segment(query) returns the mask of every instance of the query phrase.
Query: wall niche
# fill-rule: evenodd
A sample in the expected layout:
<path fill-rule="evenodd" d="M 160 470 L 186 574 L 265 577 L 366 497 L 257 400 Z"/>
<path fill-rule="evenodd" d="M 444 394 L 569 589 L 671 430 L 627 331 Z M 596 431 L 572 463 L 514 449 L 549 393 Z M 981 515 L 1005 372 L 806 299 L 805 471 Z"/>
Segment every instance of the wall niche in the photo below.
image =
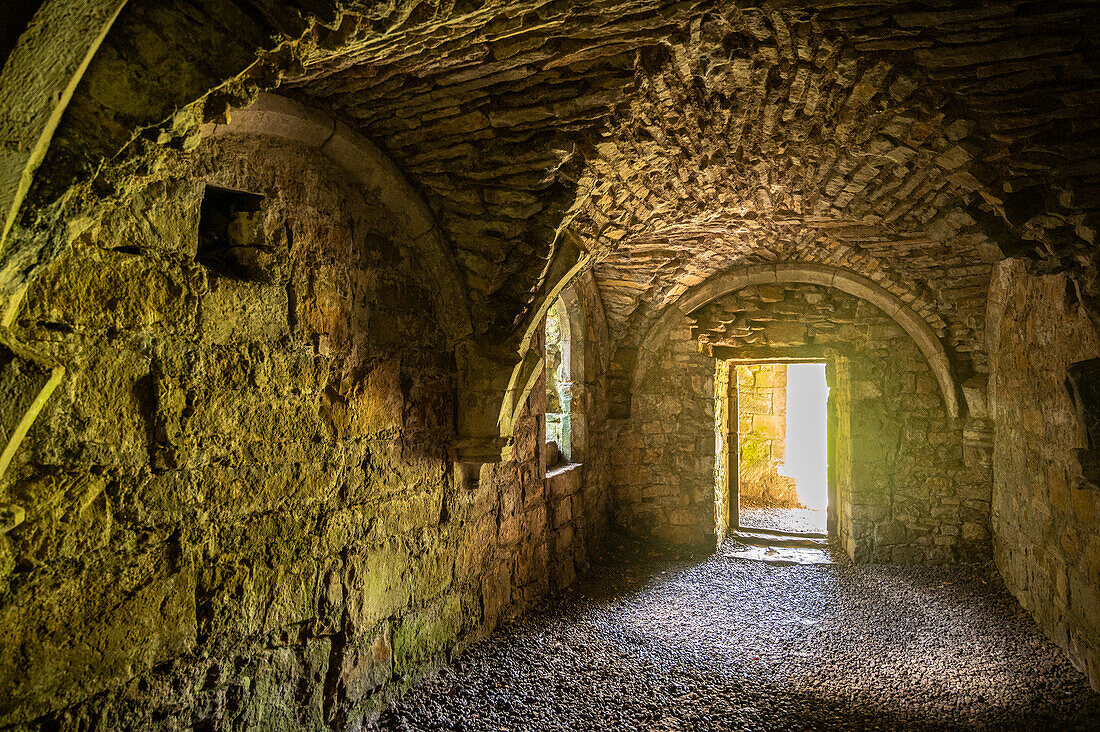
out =
<path fill-rule="evenodd" d="M 1077 487 L 1082 488 L 1100 489 L 1100 358 L 1094 358 L 1075 363 L 1069 366 L 1066 384 L 1077 412 L 1081 444 L 1086 446 L 1076 450 L 1081 465 L 1083 480 Z"/>
<path fill-rule="evenodd" d="M 195 260 L 214 274 L 236 280 L 271 283 L 275 280 L 276 263 L 273 248 L 263 241 L 261 224 L 264 196 L 252 193 L 207 185 L 204 192 L 200 213 L 198 250 Z"/>

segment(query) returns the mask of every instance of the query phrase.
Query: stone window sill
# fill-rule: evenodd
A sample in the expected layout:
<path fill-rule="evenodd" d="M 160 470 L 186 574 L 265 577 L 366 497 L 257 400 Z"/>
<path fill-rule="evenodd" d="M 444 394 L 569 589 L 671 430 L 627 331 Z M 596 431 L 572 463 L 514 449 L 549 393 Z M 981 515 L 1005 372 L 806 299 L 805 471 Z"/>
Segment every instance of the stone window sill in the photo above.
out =
<path fill-rule="evenodd" d="M 552 478 L 583 467 L 581 463 L 575 463 L 571 462 L 557 466 L 547 470 L 546 478 Z"/>

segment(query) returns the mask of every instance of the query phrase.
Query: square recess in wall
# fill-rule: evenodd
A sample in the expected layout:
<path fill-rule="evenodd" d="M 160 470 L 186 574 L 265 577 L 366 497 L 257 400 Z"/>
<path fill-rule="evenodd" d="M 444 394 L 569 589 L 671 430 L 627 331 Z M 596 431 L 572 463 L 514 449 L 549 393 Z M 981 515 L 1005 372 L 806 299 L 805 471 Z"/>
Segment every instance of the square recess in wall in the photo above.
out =
<path fill-rule="evenodd" d="M 1087 447 L 1077 450 L 1085 482 L 1080 487 L 1100 488 L 1100 358 L 1073 363 L 1068 370 L 1067 386 L 1073 400 L 1077 413 L 1081 440 Z"/>
<path fill-rule="evenodd" d="M 199 240 L 196 261 L 215 274 L 237 280 L 271 282 L 274 278 L 275 260 L 272 247 L 265 245 L 261 239 L 260 226 L 264 197 L 258 194 L 206 185 L 201 205 L 199 227 Z"/>

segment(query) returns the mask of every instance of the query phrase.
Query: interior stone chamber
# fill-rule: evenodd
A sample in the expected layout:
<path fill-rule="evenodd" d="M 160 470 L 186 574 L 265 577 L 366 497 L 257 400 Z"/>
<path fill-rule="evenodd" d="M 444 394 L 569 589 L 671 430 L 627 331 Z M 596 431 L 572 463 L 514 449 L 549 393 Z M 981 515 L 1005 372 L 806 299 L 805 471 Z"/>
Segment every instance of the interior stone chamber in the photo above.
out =
<path fill-rule="evenodd" d="M 1100 691 L 1100 179 L 1097 8 L 1089 3 L 823 3 L 509 0 L 491 3 L 196 0 L 37 0 L 0 9 L 0 729 L 361 729 L 427 674 L 579 578 L 622 542 L 713 552 L 738 525 L 739 466 L 756 449 L 770 467 L 783 459 L 777 364 L 824 362 L 828 381 L 828 534 L 854 564 L 935 565 L 993 562 L 1009 593 Z M 738 427 L 739 399 L 774 437 L 750 447 Z"/>

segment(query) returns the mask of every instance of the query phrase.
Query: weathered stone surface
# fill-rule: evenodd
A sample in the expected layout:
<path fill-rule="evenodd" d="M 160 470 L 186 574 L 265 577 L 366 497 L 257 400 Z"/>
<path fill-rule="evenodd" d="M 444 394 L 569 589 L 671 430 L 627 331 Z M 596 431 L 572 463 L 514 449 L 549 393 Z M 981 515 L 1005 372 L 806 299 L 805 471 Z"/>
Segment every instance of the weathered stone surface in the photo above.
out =
<path fill-rule="evenodd" d="M 775 9 L 744 2 L 715 12 L 695 1 L 667 7 L 651 0 L 560 6 L 543 0 L 418 13 L 415 1 L 354 10 L 334 30 L 323 27 L 337 8 L 330 2 L 293 3 L 246 12 L 231 3 L 215 29 L 173 3 L 152 11 L 139 2 L 124 11 L 72 103 L 47 168 L 61 183 L 124 147 L 133 128 L 158 123 L 163 140 L 189 145 L 204 111 L 172 112 L 207 94 L 281 41 L 292 41 L 240 80 L 206 98 L 208 120 L 287 74 L 290 93 L 336 111 L 384 148 L 429 197 L 476 297 L 477 319 L 505 329 L 512 316 L 496 315 L 493 306 L 506 303 L 529 307 L 541 270 L 549 245 L 532 241 L 557 229 L 565 212 L 607 249 L 622 250 L 602 267 L 604 295 L 613 323 L 666 301 L 673 291 L 752 253 L 746 232 L 770 231 L 777 245 L 805 257 L 857 257 L 868 270 L 881 271 L 947 328 L 961 353 L 981 345 L 981 300 L 988 277 L 988 252 L 1004 247 L 1035 248 L 1004 232 L 1030 230 L 1027 240 L 1078 253 L 1095 228 L 1089 194 L 1095 158 L 1086 133 L 1095 128 L 1089 57 L 1094 19 L 1085 6 L 1002 4 L 993 18 L 973 17 L 964 10 L 882 2 Z M 1011 203 L 1005 193 L 1044 189 L 1065 193 L 1036 207 Z M 653 282 L 634 269 L 645 262 L 666 264 Z M 156 54 L 140 41 L 151 32 L 172 50 Z"/>
<path fill-rule="evenodd" d="M 739 465 L 738 493 L 741 506 L 765 506 L 800 507 L 795 481 L 779 474 L 778 468 L 784 462 L 787 431 L 787 365 L 754 364 L 737 366 L 737 424 Z M 780 302 L 785 298 L 783 289 L 776 286 L 762 286 L 757 290 L 762 302 Z"/>
<path fill-rule="evenodd" d="M 634 402 L 630 420 L 622 426 L 612 452 L 612 484 L 615 522 L 629 533 L 671 543 L 712 547 L 714 529 L 715 469 L 714 360 L 698 353 L 686 320 L 669 335 L 661 351 L 658 368 L 633 396 Z"/>
<path fill-rule="evenodd" d="M 644 338 L 681 294 L 743 263 L 827 264 L 857 271 L 907 305 L 905 323 L 927 328 L 955 371 L 971 420 L 951 424 L 931 372 L 895 324 L 820 290 L 763 284 L 752 311 L 703 312 L 695 334 L 724 349 L 823 349 L 837 354 L 837 388 L 851 406 L 840 430 L 845 493 L 838 522 L 857 559 L 909 562 L 981 557 L 992 540 L 1011 587 L 1096 681 L 1097 550 L 1088 530 L 1099 510 L 1075 484 L 1079 445 L 1059 382 L 1073 336 L 1100 322 L 1097 18 L 1090 3 L 937 4 L 877 0 L 807 4 L 513 0 L 481 4 L 130 0 L 85 71 L 78 67 L 116 2 L 47 2 L 0 72 L 0 195 L 12 230 L 0 246 L 0 438 L 4 445 L 53 367 L 67 372 L 0 480 L 0 646 L 0 725 L 46 728 L 353 728 L 419 673 L 584 569 L 612 514 L 625 529 L 678 543 L 703 543 L 714 529 L 714 371 L 682 319 L 652 344 Z M 583 367 L 571 404 L 581 467 L 546 476 L 544 382 L 538 378 L 540 312 L 576 264 L 588 278 L 575 294 L 585 310 Z M 273 88 L 328 114 L 294 142 L 200 133 Z M 1057 286 L 1002 283 L 1009 355 L 987 351 L 987 290 L 994 263 L 1012 254 L 1068 274 Z M 459 344 L 448 342 L 449 303 L 422 245 L 429 232 L 454 268 L 475 332 Z M 258 211 L 227 217 L 223 238 L 202 230 L 210 187 L 262 198 Z M 393 159 L 410 186 L 380 184 L 383 155 L 362 155 L 353 136 L 367 136 Z M 638 354 L 658 352 L 659 370 L 634 394 L 628 382 Z M 607 427 L 608 387 L 638 411 L 615 431 Z M 985 405 L 980 382 L 992 364 L 1013 396 Z M 504 445 L 513 457 L 501 465 L 451 464 L 449 452 L 496 458 Z M 1004 503 L 988 521 L 990 469 Z M 1069 289 L 1083 315 L 1055 306 Z M 401 210 L 415 190 L 428 204 Z"/>
<path fill-rule="evenodd" d="M 839 291 L 814 285 L 790 284 L 781 286 L 753 285 L 714 301 L 684 319 L 662 347 L 660 360 L 634 399 L 631 414 L 619 433 L 612 480 L 618 519 L 632 532 L 678 542 L 706 544 L 714 531 L 713 502 L 715 439 L 712 386 L 715 362 L 695 345 L 719 358 L 752 360 L 769 357 L 819 358 L 828 362 L 837 375 L 833 397 L 837 406 L 835 471 L 837 535 L 856 561 L 915 563 L 979 559 L 989 556 L 989 506 L 990 474 L 987 468 L 967 466 L 963 453 L 963 430 L 947 417 L 933 374 L 914 343 L 895 322 L 870 304 Z"/>
<path fill-rule="evenodd" d="M 601 540 L 607 523 L 606 458 L 599 454 L 558 481 L 546 478 L 542 445 L 544 391 L 535 390 L 517 425 L 515 460 L 486 468 L 472 490 L 457 481 L 446 451 L 454 433 L 454 358 L 445 349 L 430 287 L 406 233 L 366 191 L 310 150 L 265 138 L 225 136 L 177 157 L 134 207 L 107 215 L 38 281 L 0 354 L 4 439 L 57 360 L 69 368 L 0 486 L 5 521 L 0 539 L 0 683 L 0 724 L 67 728 L 97 721 L 110 729 L 201 724 L 256 729 L 353 728 L 427 669 L 555 588 L 570 584 Z M 205 185 L 262 194 L 248 239 L 262 242 L 273 263 L 262 280 L 218 270 L 197 251 Z M 577 286 L 591 344 L 575 407 L 590 430 L 602 431 L 602 317 L 592 282 Z"/>
<path fill-rule="evenodd" d="M 1062 647 L 1075 665 L 1088 675 L 1093 687 L 1100 686 L 1100 531 L 1100 490 L 1082 476 L 1082 454 L 1097 446 L 1088 444 L 1081 411 L 1068 387 L 1066 375 L 1073 363 L 1100 357 L 1100 333 L 1067 293 L 1065 276 L 1031 276 L 1022 262 L 1009 259 L 997 268 L 990 296 L 991 405 L 994 427 L 993 553 L 1009 589 L 1036 619 L 1043 631 Z"/>

